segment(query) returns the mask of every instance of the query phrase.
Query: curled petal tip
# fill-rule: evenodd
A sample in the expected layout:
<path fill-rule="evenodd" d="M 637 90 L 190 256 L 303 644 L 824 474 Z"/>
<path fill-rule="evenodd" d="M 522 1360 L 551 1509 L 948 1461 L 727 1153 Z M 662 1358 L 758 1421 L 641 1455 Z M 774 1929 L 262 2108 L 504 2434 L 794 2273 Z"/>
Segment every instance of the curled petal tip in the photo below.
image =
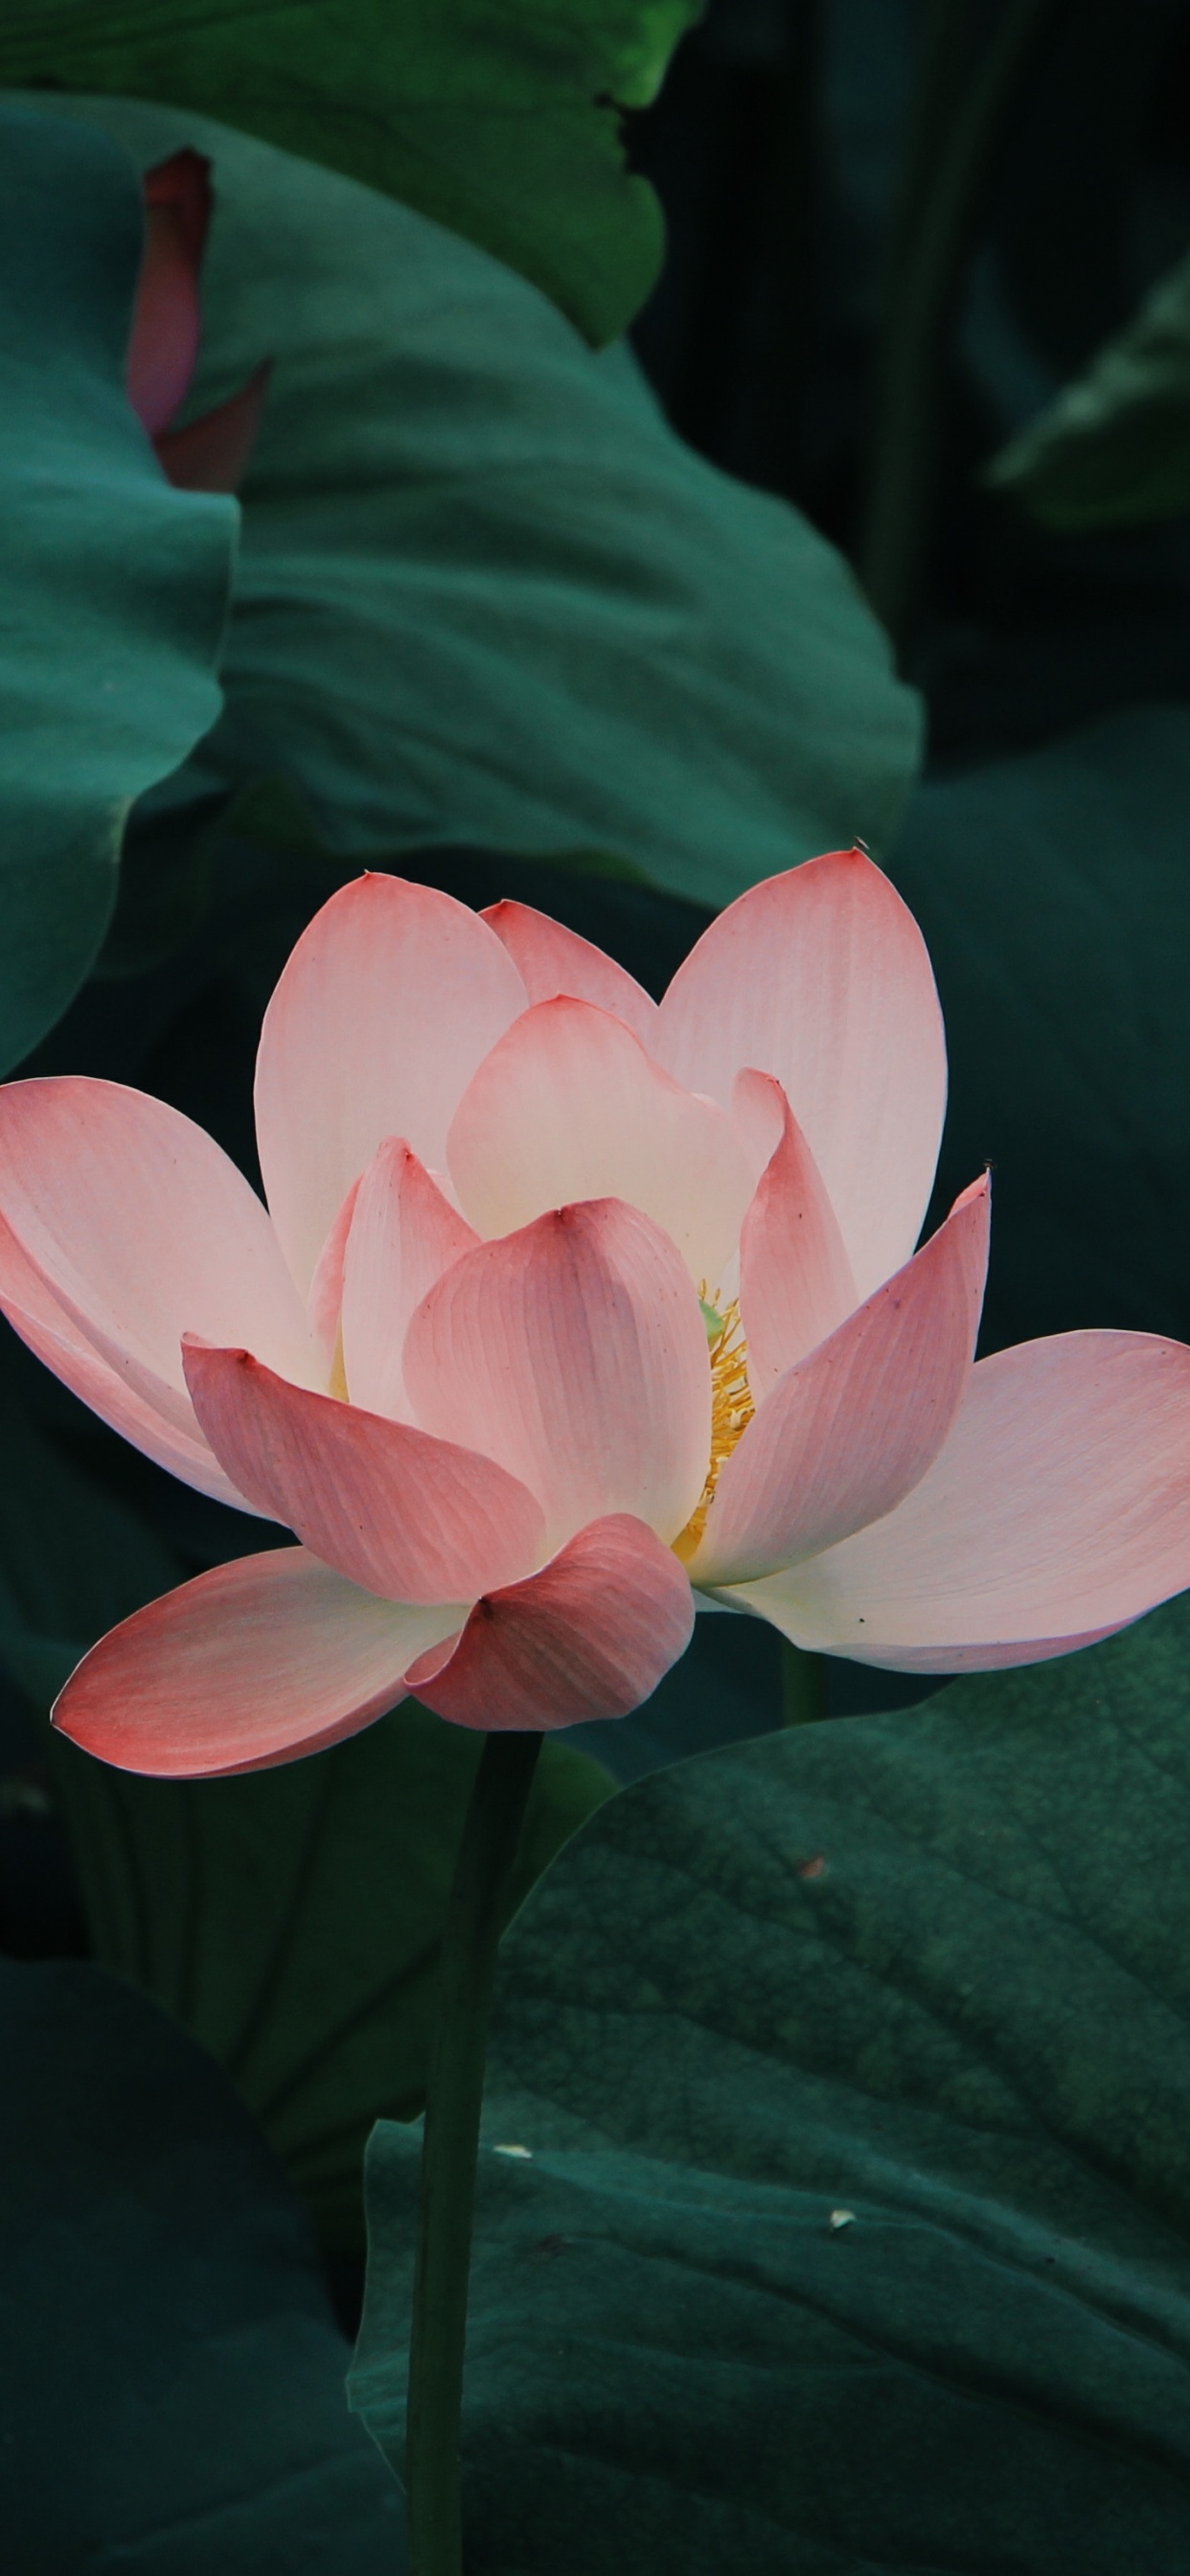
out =
<path fill-rule="evenodd" d="M 449 1721 L 480 1731 L 507 1729 L 541 1730 L 626 1715 L 648 1698 L 689 1642 L 694 1620 L 693 1595 L 680 1563 L 644 1523 L 629 1515 L 612 1515 L 587 1525 L 538 1574 L 478 1601 L 449 1660 L 441 1664 L 430 1654 L 407 1677 L 420 1699 Z"/>

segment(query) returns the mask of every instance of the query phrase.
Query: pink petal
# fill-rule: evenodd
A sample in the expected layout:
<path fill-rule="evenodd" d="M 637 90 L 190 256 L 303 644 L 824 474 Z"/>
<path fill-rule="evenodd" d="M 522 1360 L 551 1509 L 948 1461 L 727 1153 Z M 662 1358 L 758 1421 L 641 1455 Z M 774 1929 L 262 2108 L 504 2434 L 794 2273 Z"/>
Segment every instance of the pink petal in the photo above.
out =
<path fill-rule="evenodd" d="M 672 1244 L 649 1219 L 621 1201 L 587 1202 L 550 1213 L 515 1235 L 481 1246 L 458 1261 L 433 1288 L 412 1320 L 405 1346 L 405 1378 L 418 1422 L 444 1440 L 466 1439 L 520 1478 L 544 1502 L 551 1551 L 585 1524 L 609 1513 L 633 1513 L 669 1541 L 686 1523 L 704 1485 L 710 1442 L 710 1377 L 705 1329 L 691 1280 Z"/>
<path fill-rule="evenodd" d="M 244 481 L 260 426 L 272 370 L 272 361 L 265 361 L 236 393 L 182 428 L 161 431 L 153 441 L 166 478 L 177 488 L 235 495 Z"/>
<path fill-rule="evenodd" d="M 432 1653 L 408 1673 L 409 1687 L 444 1719 L 470 1728 L 539 1730 L 628 1714 L 648 1698 L 689 1642 L 695 1611 L 690 1586 L 678 1560 L 639 1519 L 616 1514 L 590 1523 L 536 1576 L 483 1598 L 472 1611 L 455 1652 L 444 1665 Z"/>
<path fill-rule="evenodd" d="M 161 1776 L 194 1777 L 267 1767 L 313 1752 L 359 1730 L 403 1696 L 403 1672 L 466 1614 L 459 1606 L 430 1609 L 383 1601 L 356 1587 L 298 1547 L 245 1557 L 205 1573 L 125 1620 L 97 1644 L 76 1669 L 55 1705 L 53 1723 L 74 1742 L 115 1767 Z"/>
<path fill-rule="evenodd" d="M 305 1295 L 323 1244 L 344 1197 L 386 1137 L 404 1136 L 431 1169 L 444 1166 L 449 1122 L 476 1067 L 525 1006 L 525 990 L 512 960 L 486 922 L 439 890 L 371 872 L 333 895 L 298 941 L 266 1011 L 257 1063 L 256 1110 L 259 1152 L 269 1205 L 294 1276 Z"/>
<path fill-rule="evenodd" d="M 943 1029 L 933 977 L 921 933 L 892 885 L 861 851 L 828 854 L 750 889 L 712 923 L 674 979 L 662 1003 L 654 1052 L 682 1083 L 728 1105 L 737 1071 L 754 1066 L 779 1080 L 811 1148 L 837 1218 L 861 1298 L 903 1264 L 914 1249 L 932 1186 L 944 1111 L 946 1080 Z"/>
<path fill-rule="evenodd" d="M 732 1090 L 732 1115 L 735 1128 L 757 1184 L 782 1141 L 789 1112 L 784 1092 L 775 1078 L 751 1068 L 744 1068 L 736 1075 Z"/>
<path fill-rule="evenodd" d="M 400 1421 L 414 1419 L 405 1388 L 402 1357 L 408 1323 L 427 1292 L 453 1263 L 478 1243 L 478 1236 L 451 1205 L 404 1140 L 388 1140 L 373 1159 L 360 1183 L 346 1250 L 342 1310 L 343 1360 L 351 1402 Z"/>
<path fill-rule="evenodd" d="M 544 1521 L 537 1499 L 490 1459 L 286 1382 L 241 1350 L 215 1349 L 188 1340 L 184 1349 L 187 1377 L 201 1426 L 235 1484 L 264 1510 L 287 1523 L 318 1557 L 367 1590 L 407 1603 L 468 1602 L 493 1585 L 516 1579 L 542 1560 Z"/>
<path fill-rule="evenodd" d="M 232 1498 L 207 1451 L 185 1385 L 180 1342 L 189 1329 L 211 1340 L 246 1342 L 287 1375 L 310 1383 L 317 1375 L 317 1352 L 264 1208 L 235 1166 L 202 1131 L 166 1104 L 122 1086 L 85 1077 L 54 1077 L 0 1088 L 0 1211 L 21 1258 L 0 1249 L 0 1305 L 56 1372 L 132 1441 L 188 1480 Z"/>
<path fill-rule="evenodd" d="M 160 433 L 184 400 L 197 358 L 200 334 L 198 283 L 212 203 L 209 159 L 187 148 L 151 170 L 145 177 L 146 239 L 126 367 L 129 400 L 151 436 Z"/>
<path fill-rule="evenodd" d="M 362 1178 L 349 1188 L 331 1227 L 316 1264 L 307 1299 L 307 1307 L 312 1328 L 330 1367 L 334 1359 L 340 1328 L 346 1248 Z"/>
<path fill-rule="evenodd" d="M 528 1010 L 489 1053 L 463 1097 L 450 1130 L 447 1159 L 464 1211 L 484 1237 L 508 1234 L 549 1209 L 582 1200 L 617 1197 L 646 1212 L 679 1246 L 694 1278 L 714 1288 L 736 1250 L 754 1179 L 729 1117 L 710 1101 L 695 1100 L 653 1063 L 636 1037 L 613 1014 L 587 1002 L 560 997 Z"/>
<path fill-rule="evenodd" d="M 781 1379 L 722 1468 L 701 1546 L 690 1564 L 691 1580 L 701 1586 L 737 1582 L 776 1572 L 890 1512 L 925 1474 L 946 1439 L 970 1376 L 987 1264 L 989 1185 L 982 1179 L 963 1194 L 942 1227 L 912 1261 Z"/>
<path fill-rule="evenodd" d="M 734 1598 L 767 1616 L 800 1644 L 907 1672 L 961 1672 L 1047 1659 L 1111 1633 L 1190 1584 L 1190 1351 L 1182 1344 L 1138 1334 L 1084 1331 L 1018 1346 L 978 1363 L 947 1442 L 924 1479 L 891 1516 L 789 1572 L 741 1589 Z"/>
<path fill-rule="evenodd" d="M 746 1338 L 749 1385 L 758 1407 L 785 1371 L 827 1337 L 858 1305 L 857 1291 L 839 1228 L 814 1158 L 780 1088 L 771 1077 L 747 1070 L 736 1077 L 735 1110 L 746 1114 L 758 1095 L 775 1094 L 781 1125 L 781 1139 L 763 1173 L 746 1216 L 741 1237 L 740 1308 Z"/>
<path fill-rule="evenodd" d="M 212 1454 L 193 1416 L 190 1434 L 175 1424 L 92 1345 L 71 1315 L 59 1306 L 9 1230 L 0 1219 L 0 1309 L 37 1357 L 111 1427 L 166 1469 L 206 1494 L 250 1512 L 254 1510 L 237 1492 Z"/>
<path fill-rule="evenodd" d="M 598 947 L 529 906 L 506 899 L 486 909 L 483 914 L 516 962 L 532 1005 L 561 995 L 586 1000 L 616 1014 L 648 1047 L 652 1044 L 659 1008 L 640 984 Z"/>

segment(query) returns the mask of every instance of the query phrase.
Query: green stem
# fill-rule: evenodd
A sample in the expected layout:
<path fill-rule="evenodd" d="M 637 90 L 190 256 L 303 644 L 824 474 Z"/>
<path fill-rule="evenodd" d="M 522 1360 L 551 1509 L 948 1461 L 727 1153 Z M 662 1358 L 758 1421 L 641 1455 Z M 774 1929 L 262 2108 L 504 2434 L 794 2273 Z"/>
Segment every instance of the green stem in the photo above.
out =
<path fill-rule="evenodd" d="M 1035 43 L 1062 0 L 1007 0 L 956 109 L 955 86 L 973 19 L 971 0 L 932 0 L 918 99 L 907 148 L 898 231 L 900 255 L 894 259 L 878 355 L 869 482 L 859 566 L 869 600 L 902 654 L 914 619 L 936 457 L 939 379 L 974 228 L 1006 122 Z"/>
<path fill-rule="evenodd" d="M 784 1638 L 781 1647 L 783 1711 L 783 1724 L 788 1727 L 818 1722 L 828 1716 L 827 1668 L 824 1656 L 801 1648 Z"/>
<path fill-rule="evenodd" d="M 412 2576 L 462 2576 L 460 2433 L 469 2268 L 488 2010 L 508 1887 L 541 1743 L 540 1734 L 495 1732 L 486 1738 L 462 1835 L 446 1917 L 427 2093 L 409 2367 L 406 2470 Z"/>

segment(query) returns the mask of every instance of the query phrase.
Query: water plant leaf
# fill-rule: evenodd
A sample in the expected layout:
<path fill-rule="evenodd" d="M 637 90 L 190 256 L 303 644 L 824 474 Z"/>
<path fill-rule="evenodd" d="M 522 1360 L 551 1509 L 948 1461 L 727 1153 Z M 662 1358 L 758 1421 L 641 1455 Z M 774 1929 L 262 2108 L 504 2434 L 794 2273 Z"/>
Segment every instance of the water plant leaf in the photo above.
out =
<path fill-rule="evenodd" d="M 1190 258 L 1183 259 L 1157 283 L 1124 330 L 1102 346 L 1085 370 L 1001 449 L 984 473 L 989 485 L 1012 494 L 1040 524 L 1061 532 L 1087 532 L 1149 525 L 1190 511 Z"/>
<path fill-rule="evenodd" d="M 0 39 L 0 80 L 160 99 L 220 118 L 400 199 L 498 255 L 547 292 L 596 344 L 615 336 L 645 299 L 661 262 L 664 227 L 650 184 L 625 167 L 619 111 L 651 102 L 681 33 L 701 15 L 702 0 L 406 0 L 399 14 L 377 0 L 288 0 L 264 10 L 251 0 L 197 13 L 185 0 L 136 0 L 105 9 L 77 0 L 12 0 Z"/>
<path fill-rule="evenodd" d="M 811 1726 L 681 1764 L 623 1792 L 584 1828 L 532 1895 L 503 1949 L 492 2040 L 471 2309 L 465 2429 L 468 2564 L 478 2576 L 603 2576 L 612 2563 L 689 2576 L 744 2562 L 759 2576 L 867 2576 L 874 2567 L 1016 2576 L 1179 2576 L 1190 2550 L 1190 2201 L 1184 2145 L 1190 2100 L 1190 1604 L 1181 1601 L 1092 1653 L 1030 1671 L 956 1682 L 918 1711 Z M 370 2271 L 352 2398 L 394 2463 L 399 2462 L 416 2139 L 382 2125 L 369 2154 Z"/>
<path fill-rule="evenodd" d="M 197 2576 L 216 2562 L 226 2576 L 301 2568 L 305 2576 L 395 2576 L 404 2562 L 402 2498 L 345 2408 L 342 2377 L 349 2351 L 335 2325 L 308 2226 L 281 2169 L 211 2060 L 131 1986 L 75 1961 L 19 1965 L 0 1961 L 0 2044 L 5 2072 L 0 2108 L 0 2372 L 5 2440 L 0 2449 L 0 2512 L 8 2565 L 52 2576 L 119 2566 L 154 2576 Z M 68 2469 L 64 2471 L 64 2401 L 69 2410 Z"/>
<path fill-rule="evenodd" d="M 93 1953 L 182 2021 L 229 2072 L 298 2184 L 327 2244 L 348 2252 L 362 2244 L 361 2156 L 378 2109 L 411 2119 L 420 2108 L 444 1903 L 481 1741 L 408 1701 L 353 1740 L 309 1759 L 243 1778 L 208 1782 L 160 1782 L 112 1770 L 56 1736 L 49 1739 L 50 1778 L 70 1839 Z M 0 1486 L 0 1657 L 38 1711 L 44 1711 L 80 1656 L 107 1627 L 191 1572 L 157 1530 L 37 1418 L 38 1375 L 6 1336 L 0 1343 L 6 1475 Z M 515 1907 L 567 1837 L 611 1790 L 611 1777 L 592 1756 L 560 1743 L 544 1747 L 509 1905 Z M 217 1512 L 228 1554 L 244 1533 L 239 1515 Z"/>
<path fill-rule="evenodd" d="M 365 2141 L 378 2112 L 411 2121 L 422 2105 L 442 1925 L 457 1845 L 483 1740 L 409 1701 L 340 1747 L 276 1769 L 223 1782 L 162 1782 L 113 1771 L 62 1742 L 54 1764 L 96 1955 L 167 2007 L 228 2071 L 297 2185 L 328 2249 L 350 2254 L 363 2246 L 362 2171 Z M 510 1912 L 613 1785 L 600 1764 L 569 1746 L 544 1746 L 510 1897 Z"/>
<path fill-rule="evenodd" d="M 0 791 L 5 817 L 0 863 L 0 1072 L 16 1064 L 56 1021 L 94 962 L 114 906 L 123 823 L 132 799 L 176 767 L 220 711 L 215 666 L 227 607 L 237 515 L 233 501 L 170 487 L 124 394 L 124 361 L 142 246 L 144 212 L 136 169 L 116 142 L 76 122 L 0 108 L 0 487 L 5 527 L 5 602 L 0 624 Z"/>
<path fill-rule="evenodd" d="M 1190 893 L 1185 820 L 1190 800 L 1190 716 L 1178 707 L 1129 708 L 1043 749 L 928 783 L 917 795 L 888 866 L 924 930 L 940 986 L 952 1077 L 934 1220 L 989 1159 L 994 1164 L 992 1254 L 984 1332 L 988 1347 L 1082 1326 L 1107 1325 L 1190 1336 L 1190 1042 L 1185 1009 L 1185 959 L 1190 938 Z"/>
<path fill-rule="evenodd" d="M 919 759 L 919 702 L 892 676 L 887 645 L 844 562 L 791 507 L 718 474 L 670 432 L 623 348 L 594 358 L 559 314 L 521 278 L 417 213 L 221 126 L 137 104 L 76 101 L 148 165 L 190 142 L 212 157 L 216 203 L 204 283 L 204 334 L 193 408 L 207 410 L 272 355 L 270 394 L 243 494 L 243 543 L 224 665 L 226 715 L 197 758 L 146 809 L 178 818 L 265 776 L 287 775 L 331 852 L 399 866 L 401 852 L 469 844 L 520 854 L 615 858 L 666 890 L 717 907 L 755 879 L 858 835 L 878 851 L 897 823 Z"/>

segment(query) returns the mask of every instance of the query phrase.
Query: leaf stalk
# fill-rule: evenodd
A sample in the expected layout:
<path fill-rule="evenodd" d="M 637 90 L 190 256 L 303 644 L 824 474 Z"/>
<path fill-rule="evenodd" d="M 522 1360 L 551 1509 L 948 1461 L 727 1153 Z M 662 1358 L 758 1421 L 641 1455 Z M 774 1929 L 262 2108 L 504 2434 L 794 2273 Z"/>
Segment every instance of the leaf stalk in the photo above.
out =
<path fill-rule="evenodd" d="M 494 1732 L 486 1737 L 461 1838 L 445 1923 L 425 2116 L 408 2379 L 406 2469 L 412 2576 L 462 2576 L 461 2419 L 470 2256 L 488 2015 L 500 1933 L 505 1919 L 508 1888 L 543 1737 L 538 1733 Z"/>

